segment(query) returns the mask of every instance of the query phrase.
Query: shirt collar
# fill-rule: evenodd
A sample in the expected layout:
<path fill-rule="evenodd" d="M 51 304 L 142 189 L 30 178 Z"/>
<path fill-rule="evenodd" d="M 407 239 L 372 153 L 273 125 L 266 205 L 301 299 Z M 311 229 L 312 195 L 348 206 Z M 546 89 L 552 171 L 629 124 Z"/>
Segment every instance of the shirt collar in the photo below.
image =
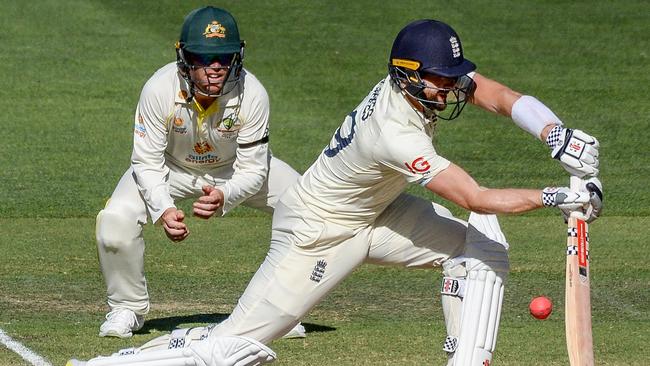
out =
<path fill-rule="evenodd" d="M 423 112 L 418 111 L 415 107 L 410 104 L 403 92 L 388 76 L 386 82 L 389 83 L 390 93 L 390 105 L 400 114 L 399 119 L 411 124 L 422 130 L 426 130 L 426 126 L 432 123 L 433 121 L 425 117 Z"/>

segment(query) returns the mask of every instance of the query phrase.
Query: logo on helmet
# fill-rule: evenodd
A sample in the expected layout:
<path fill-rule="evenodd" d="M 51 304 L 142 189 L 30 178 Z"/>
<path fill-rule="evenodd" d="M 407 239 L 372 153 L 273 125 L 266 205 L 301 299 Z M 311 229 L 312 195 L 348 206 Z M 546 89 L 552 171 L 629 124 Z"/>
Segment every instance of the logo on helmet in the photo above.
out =
<path fill-rule="evenodd" d="M 206 38 L 212 38 L 216 37 L 221 38 L 225 38 L 226 29 L 223 25 L 216 21 L 212 21 L 211 23 L 207 25 L 203 34 Z"/>
<path fill-rule="evenodd" d="M 421 64 L 417 61 L 408 60 L 404 59 L 400 59 L 394 58 L 396 59 L 392 59 L 392 64 L 393 66 L 402 67 L 412 70 L 418 70 Z"/>
<path fill-rule="evenodd" d="M 452 36 L 449 40 L 452 48 L 453 57 L 456 58 L 461 56 L 460 45 L 456 37 Z"/>

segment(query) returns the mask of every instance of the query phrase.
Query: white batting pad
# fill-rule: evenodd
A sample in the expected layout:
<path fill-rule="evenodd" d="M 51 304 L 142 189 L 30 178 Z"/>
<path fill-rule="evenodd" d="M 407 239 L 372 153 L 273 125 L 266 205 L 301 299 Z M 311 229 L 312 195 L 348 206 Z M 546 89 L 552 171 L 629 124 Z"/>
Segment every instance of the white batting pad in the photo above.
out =
<path fill-rule="evenodd" d="M 204 341 L 197 342 L 190 345 L 190 349 L 194 350 L 201 359 L 206 361 L 206 366 L 255 366 L 273 362 L 276 358 L 276 354 L 268 347 L 252 338 L 240 336 L 219 336 L 217 337 L 210 337 Z"/>
<path fill-rule="evenodd" d="M 210 326 L 204 327 L 183 328 L 175 329 L 170 333 L 153 339 L 137 348 L 126 349 L 119 351 L 117 355 L 137 354 L 143 352 L 149 352 L 153 351 L 177 348 L 184 348 L 189 347 L 192 343 L 203 340 L 207 338 L 210 330 L 215 326 L 210 324 Z"/>
<path fill-rule="evenodd" d="M 504 285 L 509 269 L 507 250 L 508 246 L 495 215 L 482 215 L 471 213 L 466 239 L 465 264 L 467 276 L 460 320 L 460 334 L 458 338 L 458 343 L 453 359 L 453 366 L 481 366 L 491 363 L 496 341 L 500 319 L 504 289 Z"/>
<path fill-rule="evenodd" d="M 186 348 L 159 349 L 153 350 L 149 349 L 145 352 L 139 352 L 135 354 L 115 355 L 108 357 L 99 357 L 88 361 L 87 366 L 257 366 L 272 362 L 276 359 L 276 354 L 268 347 L 248 337 L 232 336 L 223 336 L 194 341 Z"/>
<path fill-rule="evenodd" d="M 186 349 L 180 349 L 162 350 L 142 353 L 129 355 L 123 355 L 104 357 L 100 357 L 92 359 L 87 362 L 86 366 L 210 366 L 194 355 L 196 354 L 193 351 L 185 348 Z"/>

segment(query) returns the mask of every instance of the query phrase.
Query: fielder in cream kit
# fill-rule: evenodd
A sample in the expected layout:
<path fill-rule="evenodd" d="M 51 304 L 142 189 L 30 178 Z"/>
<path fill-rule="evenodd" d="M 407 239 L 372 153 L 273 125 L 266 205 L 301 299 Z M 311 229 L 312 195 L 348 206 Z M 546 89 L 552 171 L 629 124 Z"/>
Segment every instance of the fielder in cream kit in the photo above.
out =
<path fill-rule="evenodd" d="M 160 224 L 172 241 L 181 241 L 189 235 L 189 229 L 184 222 L 185 214 L 176 208 L 175 201 L 194 197 L 193 213 L 200 217 L 221 216 L 241 204 L 271 213 L 281 193 L 300 176 L 291 167 L 271 155 L 269 148 L 269 100 L 265 88 L 253 74 L 242 67 L 244 43 L 240 39 L 235 19 L 225 10 L 205 6 L 194 11 L 186 17 L 177 47 L 177 61 L 160 68 L 144 85 L 136 111 L 131 167 L 124 173 L 106 206 L 97 216 L 96 232 L 100 264 L 107 286 L 108 303 L 111 309 L 100 329 L 100 336 L 130 337 L 133 331 L 140 329 L 150 305 L 144 270 L 144 241 L 141 230 L 149 217 L 152 222 Z"/>
<path fill-rule="evenodd" d="M 491 363 L 496 343 L 504 286 L 509 269 L 508 244 L 494 214 L 524 212 L 545 207 L 559 207 L 563 214 L 580 208 L 591 221 L 597 218 L 602 208 L 602 188 L 598 179 L 598 141 L 582 131 L 563 128 L 557 116 L 535 98 L 522 95 L 476 72 L 474 64 L 464 58 L 459 37 L 446 23 L 429 19 L 412 22 L 401 30 L 394 41 L 389 60 L 389 75 L 378 83 L 357 107 L 345 119 L 316 161 L 300 179 L 283 194 L 274 211 L 270 250 L 229 317 L 209 329 L 184 331 L 160 338 L 126 355 L 90 360 L 87 365 L 112 365 L 149 366 L 151 359 L 166 359 L 165 366 L 182 365 L 181 360 L 192 365 L 255 365 L 273 361 L 275 354 L 263 346 L 280 337 L 294 326 L 338 284 L 363 263 L 420 268 L 443 267 L 441 293 L 447 333 L 443 348 L 447 352 L 449 365 L 483 366 Z M 567 187 L 539 189 L 490 189 L 479 186 L 463 169 L 438 154 L 431 141 L 437 120 L 457 118 L 467 101 L 488 110 L 512 118 L 517 125 L 550 145 L 553 156 L 572 174 L 585 178 L 587 190 L 574 191 Z M 443 206 L 402 192 L 411 182 L 422 185 L 434 193 L 471 211 L 468 222 L 456 218 Z M 235 346 L 250 358 L 226 358 L 220 346 L 237 336 Z M 162 349 L 180 342 L 191 344 L 168 358 Z M 210 359 L 203 356 L 211 343 L 214 347 Z M 248 348 L 238 345 L 247 340 Z M 579 144 L 580 151 L 571 150 Z"/>

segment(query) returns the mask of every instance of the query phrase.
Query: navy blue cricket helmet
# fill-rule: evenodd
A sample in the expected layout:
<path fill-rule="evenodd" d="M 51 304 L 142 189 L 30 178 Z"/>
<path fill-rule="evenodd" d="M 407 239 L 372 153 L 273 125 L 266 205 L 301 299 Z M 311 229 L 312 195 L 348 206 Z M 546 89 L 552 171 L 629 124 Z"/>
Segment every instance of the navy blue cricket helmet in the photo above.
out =
<path fill-rule="evenodd" d="M 393 42 L 389 60 L 389 73 L 393 81 L 404 91 L 417 100 L 428 113 L 443 119 L 450 120 L 458 117 L 474 87 L 474 81 L 466 75 L 475 70 L 477 66 L 472 62 L 464 58 L 462 46 L 459 36 L 450 26 L 440 21 L 428 19 L 411 22 L 400 31 Z M 426 73 L 455 80 L 457 84 L 452 88 L 442 90 L 447 93 L 446 101 L 442 103 L 427 99 L 424 94 L 424 89 L 428 87 L 422 80 Z"/>

